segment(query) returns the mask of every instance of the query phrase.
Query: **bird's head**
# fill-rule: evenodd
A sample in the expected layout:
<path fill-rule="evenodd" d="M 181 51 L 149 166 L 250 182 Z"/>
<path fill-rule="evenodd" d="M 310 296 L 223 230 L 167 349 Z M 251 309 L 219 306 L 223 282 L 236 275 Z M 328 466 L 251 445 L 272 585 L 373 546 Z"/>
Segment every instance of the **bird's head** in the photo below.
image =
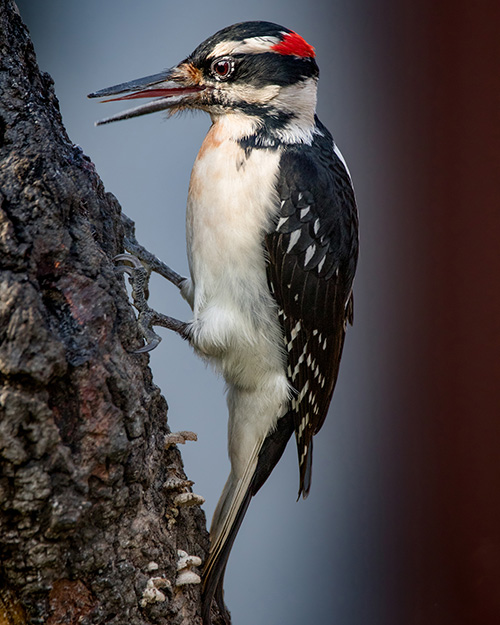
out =
<path fill-rule="evenodd" d="M 172 113 L 188 109 L 200 109 L 210 113 L 213 119 L 230 113 L 246 119 L 256 129 L 264 125 L 286 133 L 292 131 L 297 134 L 314 126 L 318 70 L 313 47 L 295 32 L 273 23 L 257 21 L 237 24 L 221 30 L 199 45 L 192 54 L 176 66 L 157 74 L 97 91 L 88 96 L 92 98 L 105 97 L 105 101 L 144 98 L 156 98 L 147 103 L 117 114 L 98 122 L 103 124 L 164 110 Z"/>

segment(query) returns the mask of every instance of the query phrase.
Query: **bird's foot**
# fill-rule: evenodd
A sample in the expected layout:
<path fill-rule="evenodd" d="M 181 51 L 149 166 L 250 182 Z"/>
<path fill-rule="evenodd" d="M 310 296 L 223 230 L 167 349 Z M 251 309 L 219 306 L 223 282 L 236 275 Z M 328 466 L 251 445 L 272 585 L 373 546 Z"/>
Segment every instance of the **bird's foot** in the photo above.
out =
<path fill-rule="evenodd" d="M 138 323 L 140 331 L 147 344 L 133 353 L 145 353 L 155 349 L 161 340 L 161 337 L 153 330 L 153 326 L 159 326 L 167 328 L 176 332 L 184 339 L 189 339 L 189 324 L 168 316 L 161 314 L 149 307 L 147 301 L 147 297 L 150 272 L 136 256 L 129 254 L 120 254 L 113 259 L 117 265 L 118 269 L 129 276 L 129 280 L 132 288 L 132 298 L 134 306 L 138 312 Z"/>

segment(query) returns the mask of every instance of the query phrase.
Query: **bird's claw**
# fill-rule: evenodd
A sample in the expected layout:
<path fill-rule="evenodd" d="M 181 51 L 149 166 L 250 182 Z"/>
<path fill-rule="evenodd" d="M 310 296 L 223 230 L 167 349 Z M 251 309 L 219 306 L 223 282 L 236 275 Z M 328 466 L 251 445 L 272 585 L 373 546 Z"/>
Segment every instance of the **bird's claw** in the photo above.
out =
<path fill-rule="evenodd" d="M 153 330 L 153 326 L 161 326 L 175 331 L 185 339 L 188 339 L 188 324 L 162 314 L 150 308 L 147 302 L 150 272 L 140 259 L 133 255 L 122 253 L 113 258 L 118 270 L 128 275 L 132 290 L 133 305 L 138 310 L 138 323 L 140 331 L 147 344 L 131 353 L 138 354 L 148 353 L 156 348 L 161 341 L 161 337 Z"/>
<path fill-rule="evenodd" d="M 135 270 L 139 269 L 143 266 L 137 258 L 129 254 L 120 254 L 112 258 L 117 270 L 122 272 L 132 278 Z"/>
<path fill-rule="evenodd" d="M 147 353 L 155 349 L 161 341 L 161 337 L 155 333 L 155 337 L 153 340 L 142 347 L 130 353 L 139 354 Z"/>
<path fill-rule="evenodd" d="M 139 269 L 143 266 L 140 260 L 135 256 L 125 253 L 116 255 L 113 259 L 113 262 L 116 264 L 118 269 L 128 270 L 133 269 Z M 133 266 L 128 268 L 128 265 L 119 263 L 129 263 Z"/>

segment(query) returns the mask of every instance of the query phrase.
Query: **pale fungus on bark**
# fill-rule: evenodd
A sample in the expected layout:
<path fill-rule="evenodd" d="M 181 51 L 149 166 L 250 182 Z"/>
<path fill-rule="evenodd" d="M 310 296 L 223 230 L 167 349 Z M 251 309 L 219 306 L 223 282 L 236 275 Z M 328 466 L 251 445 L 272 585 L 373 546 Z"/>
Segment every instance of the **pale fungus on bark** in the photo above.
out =
<path fill-rule="evenodd" d="M 202 562 L 201 558 L 192 555 L 188 555 L 184 550 L 178 550 L 177 553 L 179 557 L 177 568 L 178 573 L 175 585 L 178 587 L 181 586 L 191 584 L 198 584 L 202 581 L 200 577 L 193 569 L 193 567 L 201 566 Z"/>
<path fill-rule="evenodd" d="M 153 577 L 148 580 L 139 605 L 143 608 L 149 604 L 162 602 L 166 602 L 166 595 L 159 589 L 171 589 L 172 586 L 170 581 L 162 577 Z"/>
<path fill-rule="evenodd" d="M 181 478 L 174 474 L 169 476 L 163 484 L 163 488 L 168 491 L 178 491 L 178 493 L 173 500 L 173 506 L 167 510 L 166 515 L 168 522 L 168 528 L 171 529 L 175 525 L 179 512 L 179 508 L 183 507 L 200 506 L 205 502 L 205 499 L 201 496 L 192 492 L 191 488 L 194 483 L 193 481 Z"/>
<path fill-rule="evenodd" d="M 171 433 L 166 435 L 164 441 L 165 449 L 168 449 L 171 445 L 184 444 L 188 441 L 197 441 L 197 434 L 193 432 L 189 431 L 179 431 L 181 432 Z"/>
<path fill-rule="evenodd" d="M 187 507 L 197 505 L 202 505 L 206 500 L 201 496 L 191 492 L 185 492 L 177 495 L 174 499 L 174 505 L 177 507 Z"/>

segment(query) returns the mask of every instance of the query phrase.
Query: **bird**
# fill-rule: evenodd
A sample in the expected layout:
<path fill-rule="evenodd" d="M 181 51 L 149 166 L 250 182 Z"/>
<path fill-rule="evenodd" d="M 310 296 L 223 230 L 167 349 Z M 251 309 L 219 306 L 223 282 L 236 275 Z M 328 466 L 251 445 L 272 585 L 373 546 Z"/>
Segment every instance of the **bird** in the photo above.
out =
<path fill-rule="evenodd" d="M 337 379 L 347 325 L 353 323 L 353 285 L 358 255 L 358 215 L 351 175 L 339 148 L 316 114 L 317 91 L 319 72 L 314 47 L 293 30 L 264 20 L 232 24 L 208 38 L 180 63 L 159 73 L 94 92 L 89 97 L 104 97 L 106 101 L 151 98 L 151 101 L 99 121 L 99 125 L 160 111 L 171 114 L 196 109 L 210 114 L 211 125 L 196 158 L 191 174 L 186 211 L 186 238 L 190 278 L 184 278 L 167 267 L 164 276 L 175 284 L 192 309 L 193 317 L 187 323 L 158 314 L 148 322 L 168 327 L 184 337 L 201 357 L 214 365 L 226 381 L 228 412 L 228 448 L 231 470 L 211 522 L 209 551 L 202 575 L 202 617 L 204 625 L 210 625 L 214 600 L 225 623 L 230 619 L 223 598 L 223 581 L 229 554 L 250 502 L 268 478 L 294 434 L 299 466 L 299 497 L 306 498 L 310 490 L 314 438 L 324 423 Z"/>

